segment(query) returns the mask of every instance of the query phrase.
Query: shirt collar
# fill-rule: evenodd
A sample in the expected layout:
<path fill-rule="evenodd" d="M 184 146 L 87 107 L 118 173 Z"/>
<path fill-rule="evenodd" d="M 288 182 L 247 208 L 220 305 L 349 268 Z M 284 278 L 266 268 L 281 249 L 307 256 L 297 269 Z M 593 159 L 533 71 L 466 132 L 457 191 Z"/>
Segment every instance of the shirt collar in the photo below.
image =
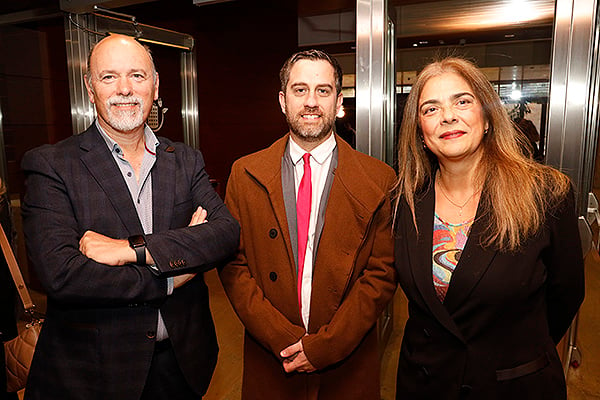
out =
<path fill-rule="evenodd" d="M 157 154 L 156 153 L 156 149 L 160 143 L 158 139 L 152 130 L 148 125 L 144 125 L 144 131 L 146 150 L 153 155 Z M 95 125 L 96 127 L 105 141 L 108 147 L 111 152 L 115 152 L 120 155 L 123 154 L 122 150 L 117 142 L 112 139 L 104 130 L 100 125 L 96 118 Z"/>
<path fill-rule="evenodd" d="M 311 156 L 317 163 L 322 164 L 324 163 L 333 151 L 336 146 L 335 134 L 331 134 L 324 142 L 320 144 L 310 152 Z M 306 151 L 301 148 L 294 140 L 290 134 L 290 156 L 293 163 L 295 165 L 301 160 Z"/>

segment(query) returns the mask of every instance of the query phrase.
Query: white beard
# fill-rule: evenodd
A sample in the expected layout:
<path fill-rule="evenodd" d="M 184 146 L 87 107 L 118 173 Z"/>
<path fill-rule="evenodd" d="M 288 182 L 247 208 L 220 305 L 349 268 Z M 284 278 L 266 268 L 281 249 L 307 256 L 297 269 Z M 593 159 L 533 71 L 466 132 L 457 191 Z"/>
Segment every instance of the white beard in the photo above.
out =
<path fill-rule="evenodd" d="M 106 105 L 108 112 L 108 124 L 117 131 L 128 132 L 140 127 L 144 124 L 143 114 L 142 109 L 143 111 L 144 102 L 142 98 L 133 95 L 127 96 L 115 95 L 106 100 Z M 119 103 L 137 103 L 136 109 L 132 110 L 120 111 L 114 105 Z"/>

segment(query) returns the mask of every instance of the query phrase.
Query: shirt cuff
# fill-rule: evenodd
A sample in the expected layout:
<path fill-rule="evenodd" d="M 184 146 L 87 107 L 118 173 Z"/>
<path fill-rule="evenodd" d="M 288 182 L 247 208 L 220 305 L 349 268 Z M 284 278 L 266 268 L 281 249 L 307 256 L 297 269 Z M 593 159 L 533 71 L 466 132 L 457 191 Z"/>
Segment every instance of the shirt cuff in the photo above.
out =
<path fill-rule="evenodd" d="M 167 290 L 167 295 L 171 295 L 173 293 L 174 287 L 174 278 L 172 277 L 168 277 L 167 280 L 168 289 Z"/>

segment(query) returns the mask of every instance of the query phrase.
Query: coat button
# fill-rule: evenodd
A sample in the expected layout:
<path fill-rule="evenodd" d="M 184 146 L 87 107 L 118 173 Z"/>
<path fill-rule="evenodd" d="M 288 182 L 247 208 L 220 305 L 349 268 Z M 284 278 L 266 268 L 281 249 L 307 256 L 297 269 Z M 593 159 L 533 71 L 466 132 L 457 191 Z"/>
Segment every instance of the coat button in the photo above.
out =
<path fill-rule="evenodd" d="M 425 337 L 430 338 L 431 336 L 428 330 L 427 329 L 423 329 L 423 334 L 424 332 Z"/>
<path fill-rule="evenodd" d="M 156 336 L 156 332 L 154 331 L 147 331 L 146 336 L 150 339 L 154 339 Z"/>
<path fill-rule="evenodd" d="M 272 239 L 276 238 L 278 234 L 277 230 L 273 228 L 269 230 L 269 237 Z"/>
<path fill-rule="evenodd" d="M 278 277 L 276 273 L 274 272 L 270 272 L 269 276 L 270 280 L 274 282 L 276 281 Z"/>

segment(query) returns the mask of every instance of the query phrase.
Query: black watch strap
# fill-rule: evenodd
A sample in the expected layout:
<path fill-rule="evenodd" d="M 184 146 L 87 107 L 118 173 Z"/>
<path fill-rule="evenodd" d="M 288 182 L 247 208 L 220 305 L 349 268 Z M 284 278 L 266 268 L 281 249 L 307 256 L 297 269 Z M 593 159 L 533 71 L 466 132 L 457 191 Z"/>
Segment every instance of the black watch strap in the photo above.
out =
<path fill-rule="evenodd" d="M 135 250 L 136 256 L 136 265 L 146 265 L 146 243 L 145 238 L 141 235 L 133 235 L 128 238 L 129 244 L 131 248 Z"/>

